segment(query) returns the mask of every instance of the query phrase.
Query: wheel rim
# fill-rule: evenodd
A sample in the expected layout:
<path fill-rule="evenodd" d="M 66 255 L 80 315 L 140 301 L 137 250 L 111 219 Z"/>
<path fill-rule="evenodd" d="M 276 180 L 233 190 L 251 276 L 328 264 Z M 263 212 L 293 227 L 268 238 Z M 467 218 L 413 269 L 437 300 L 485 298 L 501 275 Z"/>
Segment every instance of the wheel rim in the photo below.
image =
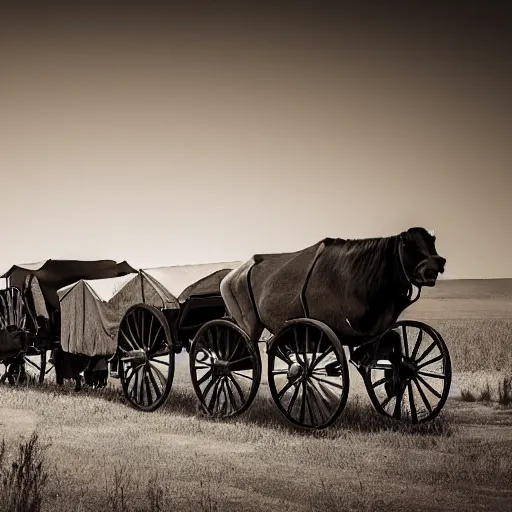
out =
<path fill-rule="evenodd" d="M 347 401 L 349 384 L 348 368 L 344 353 L 334 334 L 319 326 L 301 322 L 285 328 L 272 342 L 268 355 L 268 381 L 273 399 L 282 414 L 292 423 L 301 427 L 319 429 L 331 425 L 341 413 Z"/>
<path fill-rule="evenodd" d="M 118 343 L 120 361 L 119 365 L 121 382 L 124 394 L 130 405 L 138 409 L 146 411 L 153 411 L 162 405 L 166 399 L 170 391 L 174 374 L 174 355 L 169 328 L 164 316 L 158 309 L 142 304 L 130 308 L 124 316 L 119 328 Z"/>
<path fill-rule="evenodd" d="M 6 378 L 9 385 L 14 386 L 24 384 L 27 380 L 27 374 L 23 362 L 18 360 L 13 362 L 8 365 L 6 372 Z"/>
<path fill-rule="evenodd" d="M 261 377 L 261 362 L 258 348 L 254 345 L 243 331 L 231 322 L 220 320 L 204 325 L 198 332 L 191 345 L 190 358 L 190 372 L 195 391 L 204 411 L 211 416 L 224 417 L 232 417 L 240 414 L 250 406 L 254 399 L 258 389 Z"/>
<path fill-rule="evenodd" d="M 365 382 L 371 401 L 378 412 L 394 419 L 415 424 L 432 420 L 437 416 L 447 400 L 451 382 L 451 362 L 447 348 L 442 338 L 436 330 L 420 322 L 404 321 L 396 324 L 393 330 L 396 336 L 397 358 L 393 363 L 390 359 L 378 361 L 366 369 Z M 397 370 L 394 377 L 394 366 Z"/>

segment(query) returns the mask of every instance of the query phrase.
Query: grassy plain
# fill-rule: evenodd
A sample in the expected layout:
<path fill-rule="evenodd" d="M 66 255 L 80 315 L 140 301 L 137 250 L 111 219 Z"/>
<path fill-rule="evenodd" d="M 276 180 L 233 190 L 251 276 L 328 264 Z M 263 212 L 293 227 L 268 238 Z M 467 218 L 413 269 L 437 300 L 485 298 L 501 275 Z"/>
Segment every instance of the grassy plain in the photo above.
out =
<path fill-rule="evenodd" d="M 269 396 L 265 377 L 253 407 L 237 420 L 221 421 L 204 418 L 198 413 L 185 358 L 179 358 L 174 387 L 166 405 L 154 413 L 141 413 L 128 407 L 114 384 L 109 390 L 75 393 L 71 387 L 61 390 L 49 385 L 16 389 L 0 386 L 0 436 L 7 442 L 3 466 L 5 475 L 19 444 L 36 431 L 46 448 L 43 467 L 48 476 L 43 495 L 43 510 L 62 511 L 124 510 L 256 511 L 433 510 L 512 510 L 512 409 L 501 407 L 493 401 L 466 402 L 460 398 L 466 389 L 477 395 L 488 385 L 493 392 L 502 376 L 512 376 L 512 280 L 494 281 L 443 281 L 433 290 L 425 290 L 423 299 L 405 315 L 432 324 L 441 332 L 450 350 L 454 373 L 453 393 L 440 417 L 430 424 L 407 428 L 374 414 L 359 376 L 351 371 L 351 390 L 347 407 L 337 424 L 323 432 L 300 432 L 281 419 Z M 0 498 L 0 512 L 7 502 Z"/>

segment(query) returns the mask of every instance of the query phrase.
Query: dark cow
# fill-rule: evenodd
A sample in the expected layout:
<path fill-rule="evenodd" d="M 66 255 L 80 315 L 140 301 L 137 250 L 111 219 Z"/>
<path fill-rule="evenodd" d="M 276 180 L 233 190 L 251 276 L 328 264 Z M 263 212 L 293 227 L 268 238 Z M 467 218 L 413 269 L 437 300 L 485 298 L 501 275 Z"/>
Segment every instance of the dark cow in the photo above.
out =
<path fill-rule="evenodd" d="M 420 289 L 424 286 L 434 286 L 439 273 L 443 273 L 446 260 L 437 254 L 435 246 L 435 237 L 423 228 L 415 227 L 394 236 L 378 238 L 349 240 L 327 238 L 310 247 L 291 253 L 257 255 L 225 277 L 221 284 L 221 293 L 230 316 L 256 343 L 266 327 L 274 335 L 287 320 L 308 316 L 323 322 L 331 327 L 344 344 L 357 346 L 363 338 L 380 335 L 392 326 L 404 309 L 412 303 L 413 285 Z"/>

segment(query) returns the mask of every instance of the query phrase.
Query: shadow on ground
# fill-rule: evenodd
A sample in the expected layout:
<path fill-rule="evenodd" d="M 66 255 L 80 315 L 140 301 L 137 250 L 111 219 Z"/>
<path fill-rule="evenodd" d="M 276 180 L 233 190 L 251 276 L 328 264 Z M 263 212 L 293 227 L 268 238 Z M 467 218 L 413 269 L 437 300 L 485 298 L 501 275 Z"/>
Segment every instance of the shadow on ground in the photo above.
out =
<path fill-rule="evenodd" d="M 348 432 L 368 433 L 389 432 L 398 432 L 403 434 L 425 436 L 451 436 L 454 432 L 455 428 L 449 414 L 441 413 L 439 417 L 428 423 L 416 425 L 405 424 L 377 414 L 369 405 L 361 403 L 357 396 L 351 398 L 340 417 L 335 424 L 326 429 L 314 431 L 293 426 L 282 416 L 270 397 L 265 395 L 261 390 L 249 410 L 239 417 L 225 419 L 208 417 L 198 407 L 199 403 L 192 389 L 179 386 L 174 386 L 165 404 L 159 409 L 159 413 L 171 415 L 178 414 L 183 416 L 203 419 L 207 421 L 228 424 L 232 423 L 245 424 L 279 432 L 284 432 L 294 436 L 300 436 L 331 439 L 344 436 Z M 45 382 L 41 384 L 29 382 L 16 388 L 26 388 L 54 396 L 85 396 L 130 407 L 124 398 L 121 388 L 109 384 L 106 388 L 94 389 L 85 386 L 81 391 L 75 391 L 72 382 L 59 386 L 52 382 Z"/>

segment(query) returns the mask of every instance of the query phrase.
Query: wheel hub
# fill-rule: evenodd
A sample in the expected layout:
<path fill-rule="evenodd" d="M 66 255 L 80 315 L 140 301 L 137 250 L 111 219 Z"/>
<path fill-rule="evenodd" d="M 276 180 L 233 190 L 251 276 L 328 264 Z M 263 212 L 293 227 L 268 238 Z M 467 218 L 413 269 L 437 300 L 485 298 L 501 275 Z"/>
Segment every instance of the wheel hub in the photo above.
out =
<path fill-rule="evenodd" d="M 417 368 L 415 364 L 413 362 L 404 360 L 400 363 L 399 370 L 399 376 L 401 381 L 405 380 L 409 380 L 414 378 L 417 372 Z"/>
<path fill-rule="evenodd" d="M 217 360 L 213 362 L 213 376 L 216 377 L 227 376 L 231 374 L 230 368 L 229 361 L 219 360 Z"/>
<path fill-rule="evenodd" d="M 148 358 L 145 350 L 134 350 L 133 351 L 129 351 L 126 356 L 121 359 L 125 361 L 129 361 L 135 366 L 136 366 L 144 364 L 148 361 Z"/>
<path fill-rule="evenodd" d="M 300 364 L 295 362 L 288 368 L 287 378 L 290 380 L 295 380 L 302 376 L 304 371 L 304 370 Z"/>

